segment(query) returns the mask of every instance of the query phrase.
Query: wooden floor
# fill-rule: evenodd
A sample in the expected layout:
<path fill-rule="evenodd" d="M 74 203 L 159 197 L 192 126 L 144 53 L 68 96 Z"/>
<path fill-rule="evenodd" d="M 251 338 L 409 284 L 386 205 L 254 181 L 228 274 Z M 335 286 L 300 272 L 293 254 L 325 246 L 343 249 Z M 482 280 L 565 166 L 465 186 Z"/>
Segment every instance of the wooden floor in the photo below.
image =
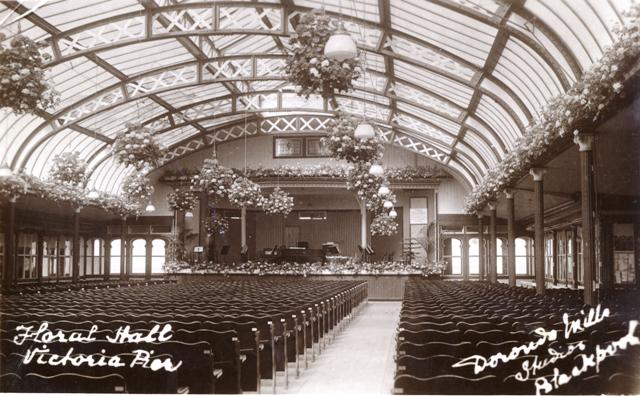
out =
<path fill-rule="evenodd" d="M 295 369 L 292 370 L 288 389 L 284 389 L 284 378 L 279 376 L 277 380 L 277 393 L 298 394 L 391 394 L 395 367 L 394 356 L 395 350 L 395 335 L 401 306 L 401 302 L 391 302 L 369 301 L 350 324 L 329 343 L 307 370 L 301 369 L 300 378 L 295 379 Z M 272 382 L 263 382 L 262 393 L 272 392 Z"/>

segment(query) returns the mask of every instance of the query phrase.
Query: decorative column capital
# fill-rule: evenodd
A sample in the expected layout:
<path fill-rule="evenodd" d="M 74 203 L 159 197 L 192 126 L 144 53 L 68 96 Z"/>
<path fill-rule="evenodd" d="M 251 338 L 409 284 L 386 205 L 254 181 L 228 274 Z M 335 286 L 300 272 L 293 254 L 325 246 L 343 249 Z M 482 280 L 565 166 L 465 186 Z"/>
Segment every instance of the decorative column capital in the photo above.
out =
<path fill-rule="evenodd" d="M 506 188 L 504 191 L 505 197 L 508 199 L 514 199 L 514 197 L 515 191 L 511 188 Z"/>
<path fill-rule="evenodd" d="M 74 209 L 75 214 L 76 213 L 80 213 L 82 209 L 81 207 L 78 207 Z"/>
<path fill-rule="evenodd" d="M 536 181 L 542 181 L 543 179 L 543 177 L 547 170 L 544 168 L 531 168 L 529 172 L 533 177 L 533 180 Z"/>
<path fill-rule="evenodd" d="M 478 220 L 482 221 L 484 216 L 482 213 L 477 213 L 477 216 Z"/>
<path fill-rule="evenodd" d="M 579 146 L 579 151 L 591 151 L 593 146 L 594 138 L 594 134 L 584 133 L 580 133 L 576 131 L 574 134 L 574 143 Z"/>
<path fill-rule="evenodd" d="M 487 204 L 489 210 L 494 211 L 497 209 L 497 202 L 495 201 L 489 201 Z"/>

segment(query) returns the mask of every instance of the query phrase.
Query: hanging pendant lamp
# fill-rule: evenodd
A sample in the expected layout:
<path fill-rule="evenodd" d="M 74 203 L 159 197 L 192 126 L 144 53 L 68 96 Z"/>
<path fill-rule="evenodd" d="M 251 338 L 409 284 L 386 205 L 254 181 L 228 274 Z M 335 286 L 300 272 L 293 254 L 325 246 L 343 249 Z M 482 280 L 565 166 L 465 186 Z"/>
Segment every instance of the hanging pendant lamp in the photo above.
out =
<path fill-rule="evenodd" d="M 354 132 L 354 138 L 359 139 L 375 138 L 375 131 L 372 125 L 365 121 L 362 121 L 356 128 Z"/>
<path fill-rule="evenodd" d="M 3 161 L 2 165 L 0 165 L 0 177 L 5 178 L 6 178 L 10 177 L 14 175 L 13 171 L 9 166 L 6 161 Z"/>
<path fill-rule="evenodd" d="M 347 59 L 352 59 L 357 57 L 357 47 L 355 42 L 348 32 L 347 32 L 342 23 L 340 24 L 327 41 L 324 48 L 324 55 L 330 58 L 341 62 Z"/>
<path fill-rule="evenodd" d="M 393 208 L 393 203 L 391 201 L 387 200 L 385 202 L 384 200 L 383 206 L 385 209 L 389 209 Z"/>
<path fill-rule="evenodd" d="M 395 209 L 392 209 L 389 213 L 389 217 L 393 219 L 395 219 L 397 217 L 397 213 Z"/>
<path fill-rule="evenodd" d="M 369 174 L 373 176 L 381 176 L 384 174 L 384 170 L 382 166 L 379 164 L 372 164 L 369 170 Z"/>
<path fill-rule="evenodd" d="M 387 196 L 390 192 L 390 191 L 389 187 L 383 184 L 383 185 L 380 186 L 378 190 L 378 194 L 382 196 Z"/>
<path fill-rule="evenodd" d="M 99 192 L 95 189 L 91 189 L 87 195 L 87 198 L 92 199 L 96 199 L 100 197 Z"/>
<path fill-rule="evenodd" d="M 155 205 L 154 205 L 150 200 L 145 209 L 146 212 L 154 212 L 156 209 Z"/>

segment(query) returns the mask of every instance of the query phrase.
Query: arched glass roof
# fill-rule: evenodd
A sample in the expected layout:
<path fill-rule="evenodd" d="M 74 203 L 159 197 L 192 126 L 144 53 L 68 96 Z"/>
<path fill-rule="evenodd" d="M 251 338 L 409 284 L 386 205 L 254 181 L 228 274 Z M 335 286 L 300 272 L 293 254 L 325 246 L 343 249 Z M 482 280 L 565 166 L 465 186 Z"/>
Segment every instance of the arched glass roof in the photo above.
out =
<path fill-rule="evenodd" d="M 124 177 L 131 171 L 111 159 L 109 145 L 127 122 L 143 122 L 171 149 L 164 162 L 172 161 L 221 141 L 262 134 L 296 132 L 319 133 L 336 109 L 357 115 L 364 114 L 378 126 L 386 142 L 422 154 L 448 167 L 460 179 L 472 185 L 503 158 L 549 98 L 567 90 L 612 42 L 612 30 L 630 4 L 630 0 L 278 0 L 269 1 L 89 0 L 1 0 L 0 9 L 1 31 L 11 37 L 19 32 L 47 44 L 46 50 L 53 57 L 48 67 L 62 101 L 55 111 L 18 116 L 2 112 L 2 156 L 15 170 L 24 168 L 28 173 L 46 177 L 51 157 L 64 151 L 80 150 L 89 162 L 91 174 L 88 187 L 117 193 Z M 287 41 L 301 13 L 320 7 L 343 20 L 362 51 L 366 70 L 352 93 L 337 96 L 335 101 L 298 97 L 284 75 Z"/>

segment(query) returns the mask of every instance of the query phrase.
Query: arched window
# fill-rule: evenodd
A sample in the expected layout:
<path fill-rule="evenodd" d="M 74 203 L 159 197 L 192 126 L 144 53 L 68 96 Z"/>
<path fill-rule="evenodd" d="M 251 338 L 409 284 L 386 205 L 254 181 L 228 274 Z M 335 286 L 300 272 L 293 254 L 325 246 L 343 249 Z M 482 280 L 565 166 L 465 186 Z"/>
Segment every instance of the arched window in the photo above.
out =
<path fill-rule="evenodd" d="M 99 275 L 104 273 L 105 248 L 104 240 L 100 239 L 94 239 L 92 245 L 92 253 L 93 271 L 93 275 Z"/>
<path fill-rule="evenodd" d="M 479 238 L 471 238 L 469 241 L 469 274 L 478 275 L 479 273 Z"/>
<path fill-rule="evenodd" d="M 516 238 L 515 242 L 516 258 L 516 275 L 530 275 L 529 270 L 531 258 L 531 252 L 533 248 L 533 243 L 531 239 L 527 238 Z"/>
<path fill-rule="evenodd" d="M 132 242 L 131 265 L 131 274 L 144 274 L 146 269 L 146 240 L 142 239 L 137 239 Z"/>
<path fill-rule="evenodd" d="M 110 248 L 110 274 L 120 274 L 121 268 L 121 239 L 116 239 L 111 241 Z"/>
<path fill-rule="evenodd" d="M 460 240 L 455 238 L 448 238 L 444 240 L 444 253 L 443 258 L 447 263 L 447 267 L 445 271 L 446 274 L 462 274 L 462 245 Z"/>
<path fill-rule="evenodd" d="M 164 273 L 165 255 L 166 242 L 161 239 L 154 239 L 152 242 L 151 273 Z"/>
<path fill-rule="evenodd" d="M 504 258 L 506 245 L 501 238 L 496 238 L 496 264 L 497 272 L 495 272 L 499 275 L 503 275 L 506 274 L 504 263 Z"/>

